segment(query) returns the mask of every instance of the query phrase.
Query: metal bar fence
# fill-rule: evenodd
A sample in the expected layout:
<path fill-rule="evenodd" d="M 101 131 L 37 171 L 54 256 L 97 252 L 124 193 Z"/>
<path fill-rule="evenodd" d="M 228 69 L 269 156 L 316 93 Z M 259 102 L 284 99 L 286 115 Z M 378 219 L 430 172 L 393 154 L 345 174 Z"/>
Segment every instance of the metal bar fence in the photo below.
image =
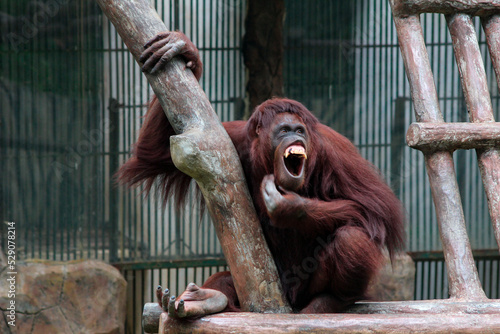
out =
<path fill-rule="evenodd" d="M 105 191 L 103 181 L 100 176 L 104 167 L 101 157 L 104 140 L 107 131 L 105 119 L 96 89 L 102 81 L 98 50 L 101 46 L 101 28 L 93 21 L 98 15 L 98 9 L 90 3 L 70 3 L 49 8 L 45 4 L 26 1 L 9 1 L 0 3 L 0 12 L 5 15 L 0 46 L 0 67 L 1 123 L 0 139 L 2 171 L 1 182 L 1 220 L 15 221 L 19 235 L 19 258 L 42 258 L 54 260 L 68 260 L 85 257 L 104 259 L 108 234 L 94 232 L 106 229 L 104 214 Z M 60 25 L 67 26 L 66 30 L 56 29 Z"/>

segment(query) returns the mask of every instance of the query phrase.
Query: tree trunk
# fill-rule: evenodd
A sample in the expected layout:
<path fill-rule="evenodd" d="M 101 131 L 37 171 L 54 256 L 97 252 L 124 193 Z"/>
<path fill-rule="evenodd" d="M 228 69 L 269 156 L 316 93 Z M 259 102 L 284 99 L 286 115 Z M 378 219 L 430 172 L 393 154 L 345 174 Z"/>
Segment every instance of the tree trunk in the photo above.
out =
<path fill-rule="evenodd" d="M 277 0 L 273 1 L 265 0 L 253 0 L 248 2 L 245 24 L 246 31 L 243 41 L 243 52 L 244 62 L 248 71 L 247 93 L 249 97 L 249 105 L 250 113 L 257 105 L 270 98 L 283 96 L 283 23 L 285 11 L 285 5 L 284 0 Z"/>

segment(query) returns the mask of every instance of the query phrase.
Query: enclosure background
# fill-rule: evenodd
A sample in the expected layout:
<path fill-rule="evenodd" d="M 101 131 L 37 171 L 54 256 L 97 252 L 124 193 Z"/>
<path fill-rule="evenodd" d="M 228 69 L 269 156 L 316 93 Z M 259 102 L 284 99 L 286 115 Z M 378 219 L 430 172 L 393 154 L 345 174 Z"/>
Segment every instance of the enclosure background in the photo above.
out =
<path fill-rule="evenodd" d="M 224 269 L 225 263 L 209 218 L 200 215 L 194 199 L 183 213 L 177 214 L 168 203 L 164 209 L 156 197 L 144 199 L 139 188 L 131 191 L 115 186 L 113 173 L 128 158 L 142 121 L 151 92 L 144 78 L 119 37 L 93 1 L 74 0 L 64 1 L 5 0 L 0 3 L 0 178 L 0 219 L 17 223 L 18 257 L 57 260 L 95 258 L 113 263 L 121 269 L 129 283 L 128 332 L 138 332 L 142 304 L 152 300 L 154 287 L 160 283 L 179 293 L 190 280 L 200 284 L 212 273 Z M 322 1 L 287 0 L 284 33 L 285 54 L 284 63 L 285 95 L 302 102 L 324 122 L 350 138 L 365 157 L 377 166 L 404 204 L 407 211 L 408 251 L 412 252 L 417 262 L 415 299 L 447 298 L 447 286 L 437 225 L 422 155 L 406 147 L 404 139 L 408 125 L 414 120 L 409 91 L 388 0 Z M 205 66 L 201 83 L 222 122 L 240 118 L 245 113 L 245 72 L 241 52 L 246 0 L 172 0 L 152 2 L 169 28 L 183 30 L 198 47 Z M 499 263 L 474 151 L 458 151 L 454 157 L 471 243 L 480 256 L 476 258 L 483 286 L 490 297 L 499 298 Z M 445 18 L 435 15 L 423 15 L 422 21 L 441 106 L 446 121 L 467 121 L 467 114 Z M 475 25 L 485 61 L 496 119 L 500 116 L 499 95 L 480 24 Z"/>

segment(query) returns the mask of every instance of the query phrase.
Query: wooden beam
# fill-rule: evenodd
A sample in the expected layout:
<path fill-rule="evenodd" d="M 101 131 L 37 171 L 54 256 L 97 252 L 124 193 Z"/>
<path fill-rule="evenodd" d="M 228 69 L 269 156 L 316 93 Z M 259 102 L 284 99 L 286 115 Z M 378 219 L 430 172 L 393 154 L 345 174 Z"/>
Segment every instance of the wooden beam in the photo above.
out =
<path fill-rule="evenodd" d="M 495 122 L 491 123 L 412 123 L 408 129 L 406 138 L 408 146 L 423 151 L 453 151 L 457 149 L 469 149 L 495 147 L 500 147 L 500 122 Z"/>
<path fill-rule="evenodd" d="M 227 313 L 202 318 L 187 325 L 186 322 L 176 323 L 170 327 L 166 324 L 161 325 L 163 329 L 168 327 L 173 332 L 187 330 L 184 326 L 201 331 L 203 323 L 210 323 L 214 318 L 223 327 L 230 328 L 231 324 L 239 320 L 245 325 L 249 319 L 262 322 L 254 327 L 242 326 L 237 333 L 253 333 L 252 331 L 265 326 L 269 326 L 273 320 L 277 320 L 276 327 L 273 333 L 287 333 L 287 327 L 281 325 L 288 322 L 299 329 L 302 324 L 304 331 L 315 333 L 318 328 L 329 328 L 328 324 L 335 322 L 335 326 L 331 327 L 334 333 L 337 329 L 340 333 L 343 325 L 347 333 L 351 333 L 348 328 L 357 319 L 366 325 L 365 330 L 382 330 L 390 327 L 380 327 L 382 320 L 386 315 L 395 326 L 402 326 L 395 320 L 404 317 L 417 320 L 423 316 L 427 316 L 436 323 L 432 326 L 439 327 L 439 320 L 442 316 L 441 329 L 448 329 L 448 322 L 451 315 L 467 315 L 472 309 L 475 315 L 495 315 L 500 318 L 500 300 L 491 300 L 483 302 L 469 302 L 451 299 L 442 300 L 411 301 L 395 302 L 358 302 L 343 314 L 325 314 L 307 315 L 293 314 L 277 317 L 252 317 L 244 313 L 227 317 Z M 148 303 L 144 305 L 143 322 L 143 327 L 146 333 L 164 333 L 159 328 L 163 311 L 157 303 Z M 419 331 L 419 322 L 408 323 L 408 331 Z M 490 322 L 484 322 L 483 329 L 490 329 Z M 464 323 L 472 323 L 475 319 L 463 319 Z M 399 327 L 394 327 L 392 332 L 396 333 Z M 308 318 L 313 318 L 316 320 L 309 323 Z M 220 329 L 213 328 L 214 332 Z M 378 315 L 371 317 L 366 315 Z M 485 321 L 490 317 L 484 317 Z M 221 329 L 221 333 L 227 333 Z"/>
<path fill-rule="evenodd" d="M 239 313 L 223 313 L 206 317 L 188 323 L 178 321 L 174 322 L 168 321 L 166 328 L 161 325 L 159 333 L 196 333 L 215 334 L 244 333 L 259 334 L 268 333 L 272 334 L 287 333 L 341 333 L 345 334 L 398 333 L 494 333 L 500 332 L 500 317 L 496 314 L 369 314 L 365 315 L 347 314 L 274 314 Z M 166 324 L 163 320 L 160 324 Z M 162 317 L 167 315 L 163 312 Z"/>

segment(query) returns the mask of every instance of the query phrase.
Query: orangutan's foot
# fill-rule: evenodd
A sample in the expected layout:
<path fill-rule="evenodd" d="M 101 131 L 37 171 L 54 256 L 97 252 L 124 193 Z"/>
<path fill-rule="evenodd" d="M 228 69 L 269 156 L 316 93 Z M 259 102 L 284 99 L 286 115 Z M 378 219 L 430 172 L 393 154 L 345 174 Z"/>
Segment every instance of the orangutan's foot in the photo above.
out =
<path fill-rule="evenodd" d="M 160 286 L 159 286 L 156 293 L 160 306 L 168 313 L 170 317 L 179 318 L 193 318 L 216 313 L 223 311 L 226 307 L 228 302 L 227 297 L 222 292 L 211 289 L 200 288 L 195 283 L 190 283 L 182 294 L 177 298 L 174 296 L 170 296 L 168 288 L 163 293 Z"/>

